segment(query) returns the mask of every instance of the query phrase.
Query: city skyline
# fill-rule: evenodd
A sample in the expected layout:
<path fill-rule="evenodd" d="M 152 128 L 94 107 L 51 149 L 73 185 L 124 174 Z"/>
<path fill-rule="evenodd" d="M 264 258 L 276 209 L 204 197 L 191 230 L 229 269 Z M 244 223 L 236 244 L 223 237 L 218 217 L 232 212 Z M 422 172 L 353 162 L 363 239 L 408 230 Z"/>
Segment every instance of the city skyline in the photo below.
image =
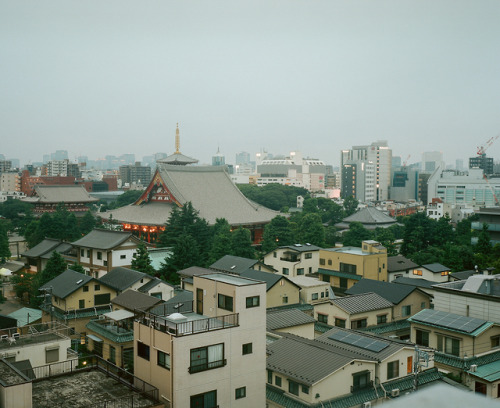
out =
<path fill-rule="evenodd" d="M 443 151 L 446 163 L 475 156 L 477 147 L 500 132 L 497 109 L 500 105 L 499 52 L 498 48 L 500 3 L 494 1 L 468 2 L 464 0 L 420 1 L 329 1 L 301 2 L 227 1 L 179 3 L 154 1 L 147 6 L 133 1 L 86 2 L 81 3 L 57 0 L 44 2 L 3 2 L 0 6 L 0 35 L 9 41 L 0 42 L 0 54 L 4 59 L 0 81 L 0 111 L 1 153 L 25 162 L 41 160 L 42 154 L 62 148 L 71 152 L 70 159 L 77 156 L 99 157 L 99 151 L 117 155 L 133 153 L 139 158 L 159 151 L 173 153 L 176 122 L 180 123 L 182 152 L 209 164 L 217 149 L 232 161 L 239 151 L 257 152 L 263 149 L 280 155 L 296 150 L 338 166 L 341 150 L 354 145 L 366 145 L 377 140 L 387 140 L 394 154 L 418 162 L 423 151 Z M 487 155 L 500 157 L 500 143 L 493 144 Z"/>

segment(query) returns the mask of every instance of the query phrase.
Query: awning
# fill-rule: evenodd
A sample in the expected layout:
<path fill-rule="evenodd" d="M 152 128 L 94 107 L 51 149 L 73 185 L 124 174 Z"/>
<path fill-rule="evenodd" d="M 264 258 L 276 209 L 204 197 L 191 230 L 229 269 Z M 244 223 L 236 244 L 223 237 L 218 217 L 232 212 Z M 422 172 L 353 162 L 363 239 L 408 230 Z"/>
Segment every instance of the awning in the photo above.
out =
<path fill-rule="evenodd" d="M 122 310 L 117 310 L 110 312 L 104 314 L 104 316 L 115 321 L 118 321 L 133 317 L 134 317 L 134 313 L 121 309 Z"/>
<path fill-rule="evenodd" d="M 94 341 L 99 342 L 103 342 L 103 340 L 96 336 L 92 334 L 89 334 L 86 336 Z"/>

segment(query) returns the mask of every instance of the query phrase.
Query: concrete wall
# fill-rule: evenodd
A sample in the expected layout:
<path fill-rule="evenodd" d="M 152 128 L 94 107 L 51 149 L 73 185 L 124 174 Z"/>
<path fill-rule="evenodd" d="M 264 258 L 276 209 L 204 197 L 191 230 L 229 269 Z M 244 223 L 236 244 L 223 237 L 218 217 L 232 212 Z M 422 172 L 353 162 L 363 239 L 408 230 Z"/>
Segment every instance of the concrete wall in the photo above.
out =
<path fill-rule="evenodd" d="M 285 304 L 295 304 L 300 302 L 300 289 L 289 281 L 284 279 L 275 284 L 267 293 L 267 308 L 281 306 Z M 284 298 L 288 298 L 288 302 L 284 302 Z"/>
<path fill-rule="evenodd" d="M 458 292 L 448 292 L 436 291 L 433 303 L 435 310 L 438 310 L 477 318 L 489 321 L 500 323 L 500 301 L 495 301 L 484 298 L 470 296 L 466 293 Z"/>
<path fill-rule="evenodd" d="M 430 308 L 430 297 L 426 294 L 419 291 L 414 291 L 404 299 L 398 304 L 393 307 L 393 320 L 398 320 L 405 319 L 417 313 L 421 310 Z M 411 312 L 408 316 L 403 315 L 403 307 L 411 305 Z"/>
<path fill-rule="evenodd" d="M 318 321 L 318 314 L 328 315 L 328 320 L 327 324 L 331 325 L 335 325 L 335 318 L 346 320 L 346 328 L 351 328 L 351 322 L 358 320 L 367 319 L 367 326 L 373 326 L 377 325 L 377 316 L 382 315 L 386 315 L 387 323 L 392 322 L 392 308 L 387 308 L 354 314 L 350 314 L 331 302 L 325 302 L 325 303 L 314 305 L 314 316 Z"/>
<path fill-rule="evenodd" d="M 32 408 L 32 382 L 27 382 L 9 386 L 4 386 L 0 385 L 0 408 Z"/>

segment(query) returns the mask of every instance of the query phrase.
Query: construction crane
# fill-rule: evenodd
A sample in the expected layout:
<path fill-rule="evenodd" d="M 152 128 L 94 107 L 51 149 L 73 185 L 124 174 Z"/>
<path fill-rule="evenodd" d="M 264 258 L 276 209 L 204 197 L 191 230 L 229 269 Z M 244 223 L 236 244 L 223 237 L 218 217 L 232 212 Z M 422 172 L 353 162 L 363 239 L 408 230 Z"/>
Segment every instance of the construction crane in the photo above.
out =
<path fill-rule="evenodd" d="M 482 156 L 485 155 L 486 150 L 500 137 L 500 134 L 490 138 L 484 145 L 485 146 L 478 146 L 477 149 L 477 154 L 478 156 Z"/>
<path fill-rule="evenodd" d="M 405 160 L 404 160 L 402 165 L 405 169 L 406 168 L 408 160 L 410 159 L 411 155 L 410 153 Z"/>

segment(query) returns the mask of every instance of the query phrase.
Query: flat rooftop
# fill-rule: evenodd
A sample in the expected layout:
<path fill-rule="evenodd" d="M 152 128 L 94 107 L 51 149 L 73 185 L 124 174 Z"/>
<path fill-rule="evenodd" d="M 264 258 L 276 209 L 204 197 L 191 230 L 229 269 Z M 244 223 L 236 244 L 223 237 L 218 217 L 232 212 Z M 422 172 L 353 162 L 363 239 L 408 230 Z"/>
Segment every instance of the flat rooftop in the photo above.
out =
<path fill-rule="evenodd" d="M 102 372 L 95 369 L 94 370 L 82 371 L 76 373 L 49 378 L 39 381 L 33 383 L 32 399 L 34 407 L 40 408 L 69 407 L 75 408 L 95 406 L 99 405 L 104 406 L 104 401 L 123 399 L 123 404 L 114 404 L 110 402 L 108 406 L 120 406 L 147 407 L 156 406 L 154 402 L 146 398 L 139 393 L 132 390 L 127 386 Z"/>
<path fill-rule="evenodd" d="M 21 347 L 25 347 L 48 342 L 52 342 L 64 340 L 68 338 L 54 332 L 47 332 L 49 333 L 30 334 L 22 336 L 15 340 L 0 340 L 0 349 L 4 352 L 10 349 L 15 349 Z"/>
<path fill-rule="evenodd" d="M 362 248 L 356 247 L 342 247 L 340 248 L 332 248 L 324 249 L 327 251 L 344 253 L 356 255 L 362 255 L 364 256 L 377 254 L 368 252 L 362 250 Z"/>

